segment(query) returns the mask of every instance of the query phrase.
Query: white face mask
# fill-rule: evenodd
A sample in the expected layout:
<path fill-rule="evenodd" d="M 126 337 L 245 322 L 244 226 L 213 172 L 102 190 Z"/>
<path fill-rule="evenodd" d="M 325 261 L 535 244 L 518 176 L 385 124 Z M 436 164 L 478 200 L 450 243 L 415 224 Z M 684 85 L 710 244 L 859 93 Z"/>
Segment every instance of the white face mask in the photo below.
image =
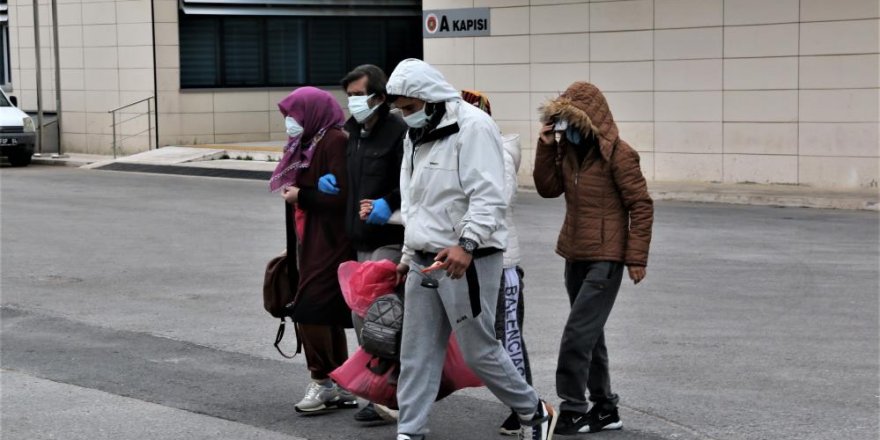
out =
<path fill-rule="evenodd" d="M 422 109 L 407 116 L 402 117 L 404 121 L 410 128 L 419 128 L 424 127 L 427 123 L 429 118 L 428 117 L 425 110 L 426 105 Z"/>
<path fill-rule="evenodd" d="M 289 116 L 285 118 L 286 131 L 289 137 L 293 138 L 299 136 L 303 133 L 304 129 L 299 125 L 296 120 Z"/>
<path fill-rule="evenodd" d="M 368 100 L 372 98 L 375 95 L 370 95 L 368 96 L 352 96 L 348 97 L 348 108 L 351 114 L 358 123 L 362 123 L 372 115 L 379 106 L 369 107 Z"/>

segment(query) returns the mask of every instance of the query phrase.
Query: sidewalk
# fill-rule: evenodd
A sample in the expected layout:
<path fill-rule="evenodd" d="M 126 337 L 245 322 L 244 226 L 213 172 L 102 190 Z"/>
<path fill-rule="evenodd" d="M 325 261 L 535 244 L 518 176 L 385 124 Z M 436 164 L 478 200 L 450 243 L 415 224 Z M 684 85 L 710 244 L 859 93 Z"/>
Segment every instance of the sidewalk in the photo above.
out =
<path fill-rule="evenodd" d="M 248 172 L 244 178 L 267 178 L 275 168 L 282 149 L 278 143 L 256 143 L 230 146 L 220 145 L 210 145 L 190 147 L 167 147 L 113 160 L 112 156 L 73 154 L 63 159 L 53 159 L 49 157 L 34 158 L 33 163 L 43 165 L 62 165 L 97 169 L 115 164 L 110 170 L 166 173 L 169 166 L 182 168 L 176 174 L 208 175 L 222 177 L 220 170 Z M 732 184 L 689 182 L 650 182 L 649 186 L 653 199 L 691 202 L 815 208 L 880 211 L 880 189 L 833 190 L 791 185 Z M 523 190 L 534 191 L 533 187 L 522 185 Z"/>

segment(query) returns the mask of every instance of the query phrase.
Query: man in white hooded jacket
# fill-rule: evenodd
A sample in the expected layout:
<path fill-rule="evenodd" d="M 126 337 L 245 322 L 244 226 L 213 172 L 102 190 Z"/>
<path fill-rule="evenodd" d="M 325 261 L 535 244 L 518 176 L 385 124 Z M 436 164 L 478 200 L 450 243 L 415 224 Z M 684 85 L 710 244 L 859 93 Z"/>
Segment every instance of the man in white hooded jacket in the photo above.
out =
<path fill-rule="evenodd" d="M 507 204 L 504 194 L 504 162 L 500 130 L 488 114 L 462 101 L 458 91 L 447 82 L 440 72 L 421 60 L 409 59 L 401 62 L 390 76 L 387 86 L 388 97 L 401 112 L 410 128 L 405 139 L 401 178 L 401 213 L 405 228 L 403 254 L 399 271 L 402 276 L 412 273 L 419 275 L 407 277 L 405 289 L 405 310 L 401 352 L 401 370 L 398 386 L 399 419 L 397 440 L 422 440 L 426 436 L 429 413 L 438 391 L 449 335 L 453 330 L 465 361 L 496 397 L 518 414 L 529 439 L 551 440 L 557 414 L 519 374 L 509 356 L 495 336 L 494 322 L 503 261 L 502 253 L 507 245 L 507 232 L 504 220 Z M 446 272 L 434 285 L 424 282 L 423 269 L 433 269 L 435 274 Z"/>

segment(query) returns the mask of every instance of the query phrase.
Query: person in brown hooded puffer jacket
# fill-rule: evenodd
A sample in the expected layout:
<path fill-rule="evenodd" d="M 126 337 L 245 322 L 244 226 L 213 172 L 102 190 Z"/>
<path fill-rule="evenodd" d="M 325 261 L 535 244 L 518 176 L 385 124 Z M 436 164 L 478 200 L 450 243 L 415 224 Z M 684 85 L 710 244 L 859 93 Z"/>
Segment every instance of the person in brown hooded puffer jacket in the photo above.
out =
<path fill-rule="evenodd" d="M 560 417 L 555 432 L 564 435 L 623 428 L 617 410 L 619 397 L 611 391 L 607 352 L 603 330 L 616 298 L 626 265 L 631 279 L 637 284 L 645 278 L 653 219 L 653 203 L 639 165 L 639 154 L 620 138 L 605 97 L 597 87 L 587 82 L 576 82 L 557 98 L 541 107 L 541 119 L 544 124 L 540 132 L 533 176 L 537 190 L 542 197 L 553 198 L 565 194 L 566 214 L 555 251 L 565 259 L 565 282 L 571 305 L 571 311 L 563 333 L 556 376 L 557 393 L 562 400 Z M 587 389 L 594 406 L 588 411 Z"/>

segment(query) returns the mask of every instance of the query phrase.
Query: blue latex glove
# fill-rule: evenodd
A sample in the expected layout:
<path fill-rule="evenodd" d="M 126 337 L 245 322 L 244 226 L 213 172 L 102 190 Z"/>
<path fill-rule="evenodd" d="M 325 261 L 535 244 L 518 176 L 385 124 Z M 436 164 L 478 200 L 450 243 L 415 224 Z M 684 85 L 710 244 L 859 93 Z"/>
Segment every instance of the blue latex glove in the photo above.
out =
<path fill-rule="evenodd" d="M 366 221 L 367 224 L 376 225 L 383 225 L 388 222 L 392 214 L 390 207 L 384 199 L 377 199 L 372 202 L 372 210 Z"/>
<path fill-rule="evenodd" d="M 337 183 L 335 175 L 331 174 L 326 174 L 320 178 L 318 182 L 318 187 L 319 191 L 325 194 L 332 195 L 337 195 L 341 190 L 337 187 Z"/>

